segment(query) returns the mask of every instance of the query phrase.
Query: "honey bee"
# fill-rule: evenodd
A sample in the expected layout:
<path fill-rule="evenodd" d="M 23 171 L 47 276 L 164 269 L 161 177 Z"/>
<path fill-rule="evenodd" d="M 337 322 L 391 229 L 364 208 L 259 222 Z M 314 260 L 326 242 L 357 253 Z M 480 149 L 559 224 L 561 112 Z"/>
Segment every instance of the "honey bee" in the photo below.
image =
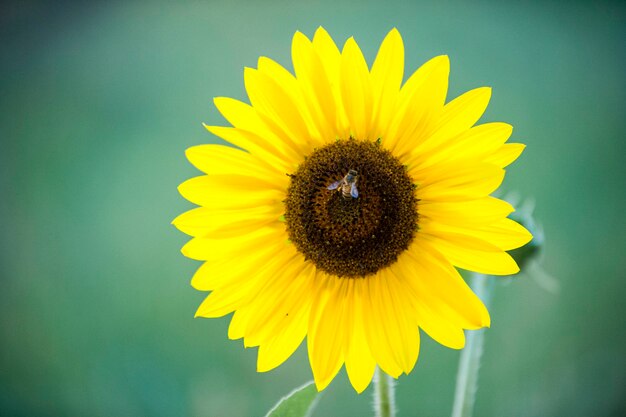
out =
<path fill-rule="evenodd" d="M 359 194 L 356 186 L 358 174 L 356 170 L 350 169 L 346 175 L 341 179 L 333 183 L 326 188 L 329 190 L 334 190 L 336 189 L 341 192 L 343 198 L 346 199 L 357 198 Z"/>

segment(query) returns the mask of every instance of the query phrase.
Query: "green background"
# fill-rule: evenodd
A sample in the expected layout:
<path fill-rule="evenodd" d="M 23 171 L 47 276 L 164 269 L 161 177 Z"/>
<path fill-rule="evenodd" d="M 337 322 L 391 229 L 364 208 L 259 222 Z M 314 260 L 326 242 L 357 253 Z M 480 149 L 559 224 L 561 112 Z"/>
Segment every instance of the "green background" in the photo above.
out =
<path fill-rule="evenodd" d="M 184 258 L 178 251 L 188 238 L 169 224 L 176 215 L 192 207 L 176 191 L 177 184 L 198 173 L 183 157 L 186 147 L 217 140 L 202 128 L 201 122 L 223 124 L 211 101 L 215 95 L 245 99 L 242 70 L 264 54 L 290 67 L 290 39 L 297 29 L 310 36 L 322 24 L 340 44 L 353 34 L 371 64 L 382 38 L 394 25 L 403 33 L 407 74 L 431 57 L 445 53 L 451 57 L 450 98 L 477 86 L 493 86 L 493 98 L 483 121 L 506 121 L 516 126 L 512 140 L 529 145 L 523 157 L 510 168 L 503 188 L 536 199 L 536 217 L 543 225 L 547 239 L 541 266 L 561 284 L 558 294 L 543 290 L 536 272 L 497 286 L 480 380 L 475 416 L 620 416 L 626 414 L 626 360 L 625 313 L 626 265 L 625 72 L 626 10 L 622 2 L 434 2 L 312 1 L 300 2 L 126 2 L 88 3 L 24 1 L 0 5 L 0 416 L 261 416 L 284 394 L 311 378 L 305 347 L 277 370 L 262 375 L 255 372 L 256 352 L 226 338 L 228 319 L 192 319 L 203 294 L 192 289 L 188 282 L 198 263 Z M 398 416 L 449 416 L 459 352 L 442 347 L 424 336 L 419 362 L 411 375 L 401 377 L 397 386 Z M 369 414 L 372 388 L 357 396 L 342 371 L 322 397 L 316 416 L 361 416 Z"/>

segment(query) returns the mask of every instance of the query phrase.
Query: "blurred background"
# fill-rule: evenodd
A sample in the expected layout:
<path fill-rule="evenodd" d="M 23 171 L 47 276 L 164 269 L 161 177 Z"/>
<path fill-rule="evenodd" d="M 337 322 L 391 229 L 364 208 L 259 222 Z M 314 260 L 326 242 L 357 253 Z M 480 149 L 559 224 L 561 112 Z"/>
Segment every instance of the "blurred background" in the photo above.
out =
<path fill-rule="evenodd" d="M 188 238 L 169 224 L 176 215 L 192 207 L 176 191 L 177 184 L 198 173 L 183 157 L 187 146 L 217 141 L 200 123 L 225 124 L 211 103 L 214 95 L 244 99 L 243 66 L 255 66 L 258 56 L 267 55 L 291 69 L 289 44 L 296 29 L 310 36 L 322 24 L 340 45 L 353 34 L 371 65 L 379 44 L 391 27 L 398 27 L 405 41 L 407 74 L 434 55 L 447 54 L 451 57 L 450 99 L 476 86 L 493 86 L 493 98 L 482 121 L 507 121 L 515 126 L 512 141 L 529 145 L 521 158 L 509 169 L 503 189 L 536 199 L 536 218 L 544 225 L 546 244 L 541 266 L 558 281 L 560 291 L 546 292 L 535 272 L 501 282 L 496 289 L 476 404 L 475 416 L 626 416 L 626 308 L 625 133 L 626 8 L 623 2 L 494 1 L 466 2 L 353 1 L 177 2 L 47 2 L 28 0 L 1 3 L 0 16 L 0 416 L 262 416 L 284 393 L 312 378 L 304 346 L 279 369 L 263 375 L 255 372 L 256 351 L 226 337 L 229 319 L 192 319 L 204 295 L 188 285 L 197 264 L 178 252 Z M 400 377 L 396 392 L 399 416 L 450 416 L 459 353 L 436 344 L 424 335 L 419 361 L 411 375 Z M 322 396 L 316 416 L 369 416 L 372 387 L 360 396 L 354 393 L 343 370 Z"/>

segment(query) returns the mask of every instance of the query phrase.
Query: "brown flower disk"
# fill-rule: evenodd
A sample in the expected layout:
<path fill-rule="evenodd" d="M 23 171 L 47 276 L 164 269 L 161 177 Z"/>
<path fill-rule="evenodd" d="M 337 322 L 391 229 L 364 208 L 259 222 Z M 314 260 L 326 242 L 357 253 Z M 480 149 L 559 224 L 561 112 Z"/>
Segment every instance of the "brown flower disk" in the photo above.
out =
<path fill-rule="evenodd" d="M 415 195 L 415 186 L 400 161 L 376 142 L 367 142 L 352 139 L 339 141 L 316 150 L 302 163 L 291 177 L 291 182 L 287 191 L 285 219 L 289 237 L 298 250 L 321 270 L 340 277 L 355 278 L 368 276 L 394 263 L 402 252 L 408 248 L 415 235 L 418 225 L 417 199 Z M 351 168 L 358 172 L 356 185 L 359 193 L 358 198 L 343 198 L 340 188 L 329 191 L 328 186 L 344 177 Z"/>

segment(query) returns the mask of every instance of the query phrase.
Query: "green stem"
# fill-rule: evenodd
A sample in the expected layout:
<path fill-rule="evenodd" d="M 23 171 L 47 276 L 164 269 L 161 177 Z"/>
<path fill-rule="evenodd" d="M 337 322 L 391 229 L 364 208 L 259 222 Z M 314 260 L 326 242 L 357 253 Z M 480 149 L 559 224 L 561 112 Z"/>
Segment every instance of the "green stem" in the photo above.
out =
<path fill-rule="evenodd" d="M 484 329 L 470 331 L 466 331 L 466 343 L 464 348 L 461 353 L 456 385 L 455 399 L 452 413 L 452 417 L 471 417 L 475 400 L 481 356 L 482 356 L 484 340 Z M 486 307 L 488 308 L 493 287 L 493 280 L 491 276 L 484 275 L 476 273 L 472 273 L 470 281 L 470 286 L 478 297 L 482 300 Z"/>
<path fill-rule="evenodd" d="M 375 388 L 374 395 L 374 399 L 375 417 L 394 417 L 395 413 L 395 409 L 394 405 L 395 401 L 394 394 L 394 382 L 391 377 L 383 372 L 378 368 L 376 368 L 374 379 Z"/>

